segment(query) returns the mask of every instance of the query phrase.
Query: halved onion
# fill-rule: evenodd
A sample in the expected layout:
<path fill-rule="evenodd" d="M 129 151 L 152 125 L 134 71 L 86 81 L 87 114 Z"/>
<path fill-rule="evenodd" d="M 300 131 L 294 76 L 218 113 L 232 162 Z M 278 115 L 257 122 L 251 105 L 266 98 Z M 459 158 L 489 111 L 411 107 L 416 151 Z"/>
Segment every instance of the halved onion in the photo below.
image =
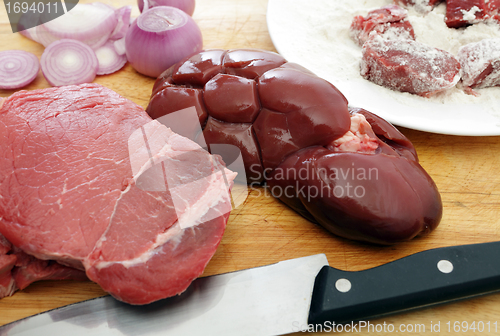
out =
<path fill-rule="evenodd" d="M 36 78 L 40 69 L 40 64 L 38 59 L 34 54 L 20 50 L 9 50 L 0 52 L 0 89 L 18 89 L 28 85 Z"/>
<path fill-rule="evenodd" d="M 169 6 L 178 8 L 182 10 L 192 17 L 195 9 L 195 0 L 138 0 L 138 5 L 140 12 L 142 12 L 154 7 L 163 6 Z"/>
<path fill-rule="evenodd" d="M 49 83 L 53 86 L 73 85 L 86 83 L 90 83 L 95 79 L 98 68 L 98 60 L 94 51 L 87 45 L 77 40 L 65 39 L 61 39 L 49 45 L 45 50 L 41 58 L 41 66 L 43 74 Z"/>
<path fill-rule="evenodd" d="M 203 44 L 201 31 L 194 20 L 188 15 L 178 8 L 166 6 L 154 7 L 144 12 L 133 22 L 128 31 L 125 40 L 126 54 L 128 60 L 135 70 L 142 74 L 156 78 L 165 70 L 182 59 L 194 53 L 201 51 Z"/>
<path fill-rule="evenodd" d="M 108 41 L 105 45 L 99 48 L 95 51 L 99 64 L 97 72 L 97 75 L 105 75 L 113 73 L 121 69 L 127 62 L 126 54 L 119 55 L 116 51 L 113 41 Z"/>

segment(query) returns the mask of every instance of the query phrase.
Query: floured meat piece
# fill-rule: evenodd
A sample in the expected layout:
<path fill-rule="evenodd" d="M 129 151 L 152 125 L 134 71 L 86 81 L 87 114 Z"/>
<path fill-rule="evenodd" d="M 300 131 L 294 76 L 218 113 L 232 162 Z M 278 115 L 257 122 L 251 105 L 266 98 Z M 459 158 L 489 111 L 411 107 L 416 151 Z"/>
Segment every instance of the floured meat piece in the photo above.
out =
<path fill-rule="evenodd" d="M 369 12 L 366 17 L 359 15 L 354 17 L 354 18 L 349 31 L 351 37 L 360 47 L 368 40 L 370 36 L 376 35 L 380 35 L 387 39 L 415 39 L 415 36 L 413 28 L 407 17 L 407 10 L 404 9 L 396 5 L 390 5 Z"/>
<path fill-rule="evenodd" d="M 500 0 L 488 0 L 486 3 L 486 8 L 489 15 L 491 17 L 498 21 L 500 21 Z"/>
<path fill-rule="evenodd" d="M 25 284 L 32 280 L 29 275 L 35 273 L 40 277 L 61 275 L 63 265 L 85 271 L 87 276 L 119 300 L 133 304 L 143 304 L 181 293 L 201 274 L 220 243 L 231 208 L 229 192 L 235 175 L 226 169 L 218 156 L 212 156 L 192 141 L 177 134 L 158 122 L 151 119 L 140 106 L 97 84 L 83 85 L 17 92 L 5 100 L 0 112 L 0 233 L 12 244 L 17 260 L 12 274 Z M 31 257 L 18 253 L 17 248 Z"/>
<path fill-rule="evenodd" d="M 460 65 L 458 61 L 451 53 L 411 40 L 385 40 L 381 38 L 375 38 L 368 41 L 362 47 L 361 74 L 364 78 L 377 84 L 397 91 L 413 93 L 424 97 L 428 97 L 439 92 L 453 87 L 460 80 Z"/>
<path fill-rule="evenodd" d="M 492 86 L 500 86 L 500 38 L 493 39 L 485 39 L 479 42 L 471 43 L 460 48 L 458 52 L 458 59 L 462 68 L 462 81 L 463 85 L 466 89 L 491 87 Z M 473 91 L 469 91 L 469 93 L 474 93 Z"/>
<path fill-rule="evenodd" d="M 365 116 L 359 113 L 355 113 L 351 115 L 351 125 L 350 129 L 346 134 L 332 142 L 327 148 L 337 152 L 343 151 L 348 152 L 369 153 L 373 154 L 379 146 L 379 141 L 372 129 Z"/>
<path fill-rule="evenodd" d="M 446 11 L 445 22 L 448 27 L 453 28 L 457 28 L 462 27 L 483 21 L 489 18 L 488 9 L 486 4 L 489 0 L 446 0 Z"/>
<path fill-rule="evenodd" d="M 444 0 L 395 0 L 394 2 L 399 5 L 403 6 L 407 8 L 414 8 L 416 12 L 423 13 L 429 13 L 435 6 L 443 1 Z"/>

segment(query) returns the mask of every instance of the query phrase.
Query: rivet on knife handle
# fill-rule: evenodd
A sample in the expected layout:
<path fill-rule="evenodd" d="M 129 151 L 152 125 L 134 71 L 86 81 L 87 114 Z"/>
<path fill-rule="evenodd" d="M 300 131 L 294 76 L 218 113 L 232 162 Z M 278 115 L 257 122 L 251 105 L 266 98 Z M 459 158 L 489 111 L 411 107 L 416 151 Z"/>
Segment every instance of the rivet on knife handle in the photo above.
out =
<path fill-rule="evenodd" d="M 465 298 L 500 290 L 500 242 L 487 243 L 439 248 L 417 253 L 381 266 L 366 270 L 348 273 L 325 265 L 319 272 L 315 280 L 309 316 L 309 324 L 321 324 L 327 321 L 338 323 L 365 320 L 403 311 Z"/>

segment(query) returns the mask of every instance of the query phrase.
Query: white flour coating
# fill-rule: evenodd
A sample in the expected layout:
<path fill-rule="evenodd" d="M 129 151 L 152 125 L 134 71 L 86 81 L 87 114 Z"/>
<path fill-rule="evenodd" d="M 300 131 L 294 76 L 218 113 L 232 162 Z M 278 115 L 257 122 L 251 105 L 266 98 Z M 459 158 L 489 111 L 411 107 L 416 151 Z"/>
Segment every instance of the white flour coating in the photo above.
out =
<path fill-rule="evenodd" d="M 323 64 L 328 64 L 329 72 L 335 74 L 335 80 L 348 82 L 362 79 L 360 72 L 361 48 L 353 42 L 349 35 L 349 30 L 353 17 L 357 15 L 366 16 L 369 11 L 394 3 L 390 0 L 353 0 L 345 1 L 323 0 L 316 0 L 308 11 L 308 15 L 295 17 L 286 19 L 298 22 L 304 28 L 303 33 L 315 38 L 308 38 L 307 50 L 298 42 L 295 34 L 289 34 L 286 38 L 286 44 L 302 57 L 311 57 L 311 54 L 305 56 L 300 54 L 313 50 L 322 51 L 314 53 L 314 65 L 309 67 L 311 71 L 318 73 L 324 72 Z M 417 41 L 445 50 L 456 56 L 460 47 L 466 44 L 488 38 L 500 37 L 500 25 L 492 23 L 479 23 L 466 28 L 454 29 L 448 28 L 444 21 L 446 8 L 444 3 L 439 5 L 430 13 L 423 15 L 410 8 L 408 12 L 410 22 L 413 26 Z M 419 101 L 425 100 L 441 104 L 449 103 L 456 104 L 473 104 L 480 103 L 494 114 L 500 116 L 500 108 L 498 102 L 500 95 L 500 87 L 486 88 L 478 90 L 480 97 L 465 94 L 463 90 L 459 88 L 460 82 L 457 86 L 429 98 L 417 97 L 413 99 L 416 107 Z M 407 93 L 393 91 L 386 88 L 374 85 L 383 95 L 404 102 L 408 107 Z M 299 0 L 287 1 L 287 6 L 300 6 L 294 2 Z"/>
<path fill-rule="evenodd" d="M 461 11 L 463 15 L 463 19 L 469 22 L 473 22 L 476 20 L 476 16 L 474 15 L 478 12 L 482 12 L 481 11 L 477 6 L 474 6 L 468 11 L 462 9 Z"/>
<path fill-rule="evenodd" d="M 477 88 L 500 85 L 500 38 L 495 39 L 485 39 L 479 42 L 466 45 L 459 50 L 458 57 L 463 70 L 464 68 L 463 83 L 464 86 L 471 86 L 475 84 Z M 478 82 L 477 79 L 489 65 L 492 68 L 491 73 L 483 79 Z"/>
<path fill-rule="evenodd" d="M 432 8 L 429 4 L 430 1 L 428 0 L 415 0 L 409 3 L 412 3 L 412 7 L 418 11 L 416 12 L 423 13 L 431 12 Z"/>

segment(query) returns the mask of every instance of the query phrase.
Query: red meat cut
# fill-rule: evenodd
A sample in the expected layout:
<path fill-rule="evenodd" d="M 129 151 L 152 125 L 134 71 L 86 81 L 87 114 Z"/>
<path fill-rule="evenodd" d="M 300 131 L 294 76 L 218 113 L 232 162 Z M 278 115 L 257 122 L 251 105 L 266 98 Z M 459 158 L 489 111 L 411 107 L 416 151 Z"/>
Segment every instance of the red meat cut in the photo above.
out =
<path fill-rule="evenodd" d="M 411 7 L 415 9 L 416 11 L 420 13 L 424 13 L 424 14 L 429 12 L 437 5 L 443 1 L 444 0 L 395 0 L 394 2 L 399 5 L 409 8 Z"/>
<path fill-rule="evenodd" d="M 486 9 L 490 17 L 499 22 L 500 24 L 500 0 L 489 0 L 486 4 Z"/>
<path fill-rule="evenodd" d="M 360 46 L 361 46 L 368 40 L 370 36 L 379 35 L 387 39 L 415 39 L 415 34 L 412 26 L 407 17 L 407 10 L 404 9 L 396 5 L 389 5 L 378 9 L 370 11 L 366 17 L 359 15 L 354 17 L 353 21 L 351 24 L 349 33 L 352 39 Z"/>
<path fill-rule="evenodd" d="M 24 279 L 32 273 L 33 263 L 20 257 L 18 250 L 39 261 L 45 271 L 55 275 L 65 267 L 86 275 L 119 300 L 134 304 L 144 304 L 183 292 L 193 280 L 201 274 L 220 242 L 231 208 L 229 191 L 235 175 L 225 168 L 219 157 L 211 155 L 189 139 L 182 137 L 148 116 L 140 106 L 97 84 L 17 92 L 5 100 L 0 111 L 0 233 L 14 246 L 6 255 L 16 255 L 18 266 L 12 268 L 12 274 Z"/>
<path fill-rule="evenodd" d="M 17 257 L 14 255 L 8 254 L 11 250 L 12 246 L 0 233 L 0 298 L 12 295 L 17 289 L 16 284 L 12 275 L 11 271 L 17 261 Z"/>
<path fill-rule="evenodd" d="M 447 0 L 446 12 L 445 21 L 446 25 L 451 28 L 457 28 L 480 22 L 485 20 L 489 18 L 489 9 L 486 4 L 489 0 Z"/>
<path fill-rule="evenodd" d="M 493 39 L 485 39 L 478 42 L 468 44 L 460 48 L 458 52 L 458 58 L 462 68 L 462 83 L 466 90 L 474 94 L 471 88 L 482 88 L 500 85 L 500 38 L 495 38 Z"/>
<path fill-rule="evenodd" d="M 376 37 L 364 43 L 362 51 L 361 74 L 364 78 L 377 84 L 397 91 L 413 93 L 421 96 L 428 97 L 452 87 L 460 80 L 460 64 L 453 54 L 412 40 L 386 40 Z"/>

